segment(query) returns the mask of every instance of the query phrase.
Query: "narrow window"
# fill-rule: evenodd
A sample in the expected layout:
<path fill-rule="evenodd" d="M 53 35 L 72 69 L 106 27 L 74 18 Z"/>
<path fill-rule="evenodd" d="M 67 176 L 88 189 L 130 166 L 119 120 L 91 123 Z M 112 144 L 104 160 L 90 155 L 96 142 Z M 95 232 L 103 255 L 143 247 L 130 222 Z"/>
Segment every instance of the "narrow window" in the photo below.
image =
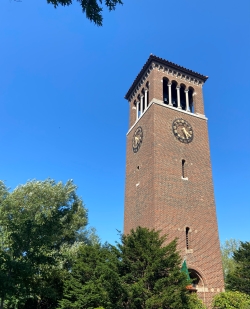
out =
<path fill-rule="evenodd" d="M 140 118 L 142 114 L 142 106 L 140 96 L 138 96 L 138 118 Z"/>
<path fill-rule="evenodd" d="M 185 86 L 182 84 L 180 88 L 180 103 L 182 110 L 186 110 L 186 103 L 185 90 Z"/>
<path fill-rule="evenodd" d="M 168 79 L 164 78 L 163 79 L 163 100 L 164 104 L 169 104 L 169 100 L 168 85 Z"/>
<path fill-rule="evenodd" d="M 176 81 L 172 81 L 171 89 L 172 103 L 173 107 L 176 107 L 176 109 L 178 105 L 177 102 L 177 90 L 176 86 L 177 88 L 177 83 Z"/>
<path fill-rule="evenodd" d="M 189 249 L 189 229 L 190 231 L 189 227 L 186 227 L 186 249 Z"/>
<path fill-rule="evenodd" d="M 194 90 L 192 87 L 189 87 L 188 95 L 189 99 L 189 105 L 191 114 L 192 113 L 194 113 L 194 104 L 193 100 Z"/>
<path fill-rule="evenodd" d="M 185 160 L 182 160 L 182 178 L 185 178 Z"/>

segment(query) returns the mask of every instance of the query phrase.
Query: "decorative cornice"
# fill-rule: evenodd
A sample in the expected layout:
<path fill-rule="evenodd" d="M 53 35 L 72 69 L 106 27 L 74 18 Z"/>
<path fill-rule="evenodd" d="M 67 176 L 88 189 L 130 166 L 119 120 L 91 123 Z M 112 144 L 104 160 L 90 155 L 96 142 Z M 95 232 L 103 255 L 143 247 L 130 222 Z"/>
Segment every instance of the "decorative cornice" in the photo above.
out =
<path fill-rule="evenodd" d="M 166 60 L 158 57 L 151 54 L 132 84 L 125 96 L 126 99 L 130 101 L 134 97 L 141 86 L 146 80 L 152 70 L 156 69 L 160 71 L 166 72 L 166 74 L 171 75 L 176 78 L 189 83 L 202 86 L 209 77 L 185 68 L 176 64 Z"/>

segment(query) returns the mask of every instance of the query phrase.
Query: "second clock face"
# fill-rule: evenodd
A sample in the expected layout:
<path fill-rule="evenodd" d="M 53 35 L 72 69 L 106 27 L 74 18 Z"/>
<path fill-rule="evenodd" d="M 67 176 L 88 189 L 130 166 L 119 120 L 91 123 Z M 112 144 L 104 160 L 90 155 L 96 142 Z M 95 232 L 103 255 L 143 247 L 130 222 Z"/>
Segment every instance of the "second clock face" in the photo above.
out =
<path fill-rule="evenodd" d="M 193 130 L 190 124 L 185 120 L 180 118 L 181 119 L 178 119 L 174 120 L 172 126 L 173 132 L 176 138 L 181 142 L 186 143 L 190 143 L 193 139 Z"/>
<path fill-rule="evenodd" d="M 141 127 L 138 127 L 135 132 L 133 138 L 132 144 L 133 152 L 136 153 L 137 153 L 140 148 L 141 144 L 142 144 L 143 136 L 143 132 Z"/>

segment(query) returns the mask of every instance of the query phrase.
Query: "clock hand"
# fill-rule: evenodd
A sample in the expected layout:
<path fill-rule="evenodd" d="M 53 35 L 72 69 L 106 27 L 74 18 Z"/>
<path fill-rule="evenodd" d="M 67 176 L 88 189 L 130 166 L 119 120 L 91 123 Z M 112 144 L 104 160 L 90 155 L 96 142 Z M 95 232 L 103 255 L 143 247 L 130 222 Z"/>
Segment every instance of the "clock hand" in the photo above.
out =
<path fill-rule="evenodd" d="M 182 127 L 182 132 L 183 132 L 186 138 L 192 137 L 191 136 L 184 127 L 183 129 Z"/>
<path fill-rule="evenodd" d="M 139 141 L 139 139 L 136 135 L 135 137 L 135 144 L 137 145 Z"/>

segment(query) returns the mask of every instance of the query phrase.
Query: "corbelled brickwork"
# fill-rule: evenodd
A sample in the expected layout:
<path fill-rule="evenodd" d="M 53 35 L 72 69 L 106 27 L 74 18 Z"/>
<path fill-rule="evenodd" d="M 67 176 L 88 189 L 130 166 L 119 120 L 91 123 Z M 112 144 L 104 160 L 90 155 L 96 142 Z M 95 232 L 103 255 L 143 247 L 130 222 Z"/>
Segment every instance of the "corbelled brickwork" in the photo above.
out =
<path fill-rule="evenodd" d="M 153 56 L 139 77 L 135 82 L 132 89 L 127 97 L 130 101 L 130 127 L 127 136 L 126 178 L 124 232 L 128 233 L 133 228 L 140 226 L 157 229 L 168 236 L 168 241 L 178 238 L 178 249 L 185 260 L 191 273 L 199 281 L 196 287 L 199 295 L 209 307 L 212 299 L 215 294 L 224 290 L 224 285 L 216 215 L 210 158 L 209 144 L 207 126 L 207 121 L 204 115 L 202 92 L 202 85 L 207 78 L 191 71 L 183 72 L 190 75 L 183 78 L 181 67 L 166 66 L 162 59 Z M 194 106 L 194 113 L 182 110 L 163 103 L 163 78 L 168 78 L 169 82 L 175 81 L 180 85 L 185 85 L 186 89 L 192 89 Z M 193 127 L 193 140 L 189 143 L 182 143 L 174 136 L 172 127 L 173 121 L 180 118 L 186 121 Z M 148 105 L 137 121 L 135 104 L 138 94 L 143 94 L 146 87 L 148 91 Z M 134 154 L 132 144 L 134 132 L 140 126 L 143 131 L 143 139 L 139 151 Z M 185 174 L 183 178 L 183 160 L 185 160 Z"/>

